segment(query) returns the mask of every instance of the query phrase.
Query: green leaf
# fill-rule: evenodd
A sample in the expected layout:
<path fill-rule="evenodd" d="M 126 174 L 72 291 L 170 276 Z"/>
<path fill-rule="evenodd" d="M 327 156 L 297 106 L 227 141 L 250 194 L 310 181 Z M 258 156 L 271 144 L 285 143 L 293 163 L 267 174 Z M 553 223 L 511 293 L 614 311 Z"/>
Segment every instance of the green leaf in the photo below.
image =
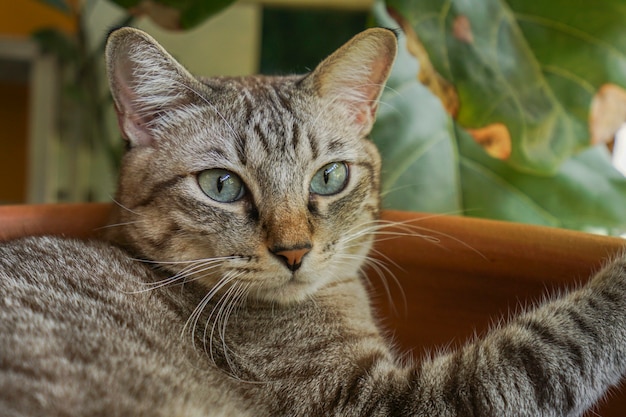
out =
<path fill-rule="evenodd" d="M 181 27 L 184 29 L 189 29 L 200 24 L 210 17 L 220 12 L 234 2 L 236 0 L 221 0 L 201 1 L 198 0 L 194 1 L 190 1 L 189 7 L 185 10 L 183 12 L 181 16 Z"/>
<path fill-rule="evenodd" d="M 458 164 L 454 142 L 451 137 L 452 123 L 443 110 L 439 101 L 414 79 L 399 83 L 392 83 L 382 96 L 376 123 L 371 135 L 378 147 L 384 162 L 382 176 L 382 184 L 385 205 L 397 209 L 436 212 L 459 212 L 461 208 L 459 199 L 461 190 L 458 185 Z M 439 109 L 438 113 L 431 110 Z"/>
<path fill-rule="evenodd" d="M 512 152 L 507 162 L 519 170 L 545 175 L 556 173 L 562 162 L 590 145 L 588 121 L 591 98 L 602 84 L 609 82 L 626 87 L 626 25 L 626 6 L 623 0 L 577 2 L 574 8 L 569 0 L 484 0 L 479 3 L 467 0 L 453 0 L 446 2 L 435 0 L 389 0 L 388 4 L 405 18 L 418 35 L 438 72 L 456 87 L 460 102 L 457 120 L 465 128 L 478 128 L 495 123 L 504 123 L 510 132 Z"/>
<path fill-rule="evenodd" d="M 78 62 L 80 54 L 76 40 L 59 30 L 50 28 L 45 28 L 37 31 L 31 35 L 36 42 L 43 53 L 50 53 L 55 54 L 61 63 Z"/>
<path fill-rule="evenodd" d="M 513 165 L 489 156 L 464 129 L 445 112 L 441 103 L 429 90 L 416 81 L 419 66 L 409 54 L 402 36 L 398 57 L 382 99 L 377 119 L 372 135 L 383 156 L 383 189 L 386 207 L 406 210 L 465 214 L 475 216 L 584 230 L 601 230 L 611 233 L 620 233 L 626 229 L 626 178 L 612 167 L 607 148 L 595 146 L 567 157 L 549 174 L 540 174 L 530 171 L 520 171 Z M 379 24 L 389 27 L 394 25 L 384 15 L 379 4 L 375 10 Z"/>
<path fill-rule="evenodd" d="M 178 17 L 177 27 L 181 29 L 190 29 L 200 24 L 215 14 L 223 10 L 236 0 L 152 0 L 150 1 L 162 8 L 150 7 L 148 13 L 155 22 L 160 22 L 159 16 L 153 14 L 166 14 Z M 141 6 L 141 0 L 111 0 L 116 4 L 127 9 Z"/>
<path fill-rule="evenodd" d="M 132 7 L 136 7 L 142 0 L 110 0 L 114 3 L 123 8 L 128 9 Z"/>
<path fill-rule="evenodd" d="M 466 213 L 473 216 L 562 227 L 583 230 L 594 230 L 601 229 L 606 232 L 626 230 L 626 178 L 613 168 L 607 149 L 603 146 L 596 146 L 572 157 L 564 162 L 554 176 L 543 176 L 521 173 L 505 163 L 487 155 L 463 129 L 457 129 L 459 149 L 461 155 L 460 166 L 464 201 Z"/>
<path fill-rule="evenodd" d="M 400 35 L 399 44 L 399 52 L 386 88 L 381 98 L 376 122 L 370 136 L 377 145 L 383 160 L 382 184 L 384 205 L 391 208 L 416 211 L 458 213 L 461 211 L 461 189 L 458 180 L 458 161 L 454 139 L 454 127 L 438 100 L 416 78 L 419 66 L 417 60 L 407 53 L 405 36 Z M 391 27 L 395 24 L 385 13 L 380 2 L 375 9 L 376 18 L 381 25 Z"/>

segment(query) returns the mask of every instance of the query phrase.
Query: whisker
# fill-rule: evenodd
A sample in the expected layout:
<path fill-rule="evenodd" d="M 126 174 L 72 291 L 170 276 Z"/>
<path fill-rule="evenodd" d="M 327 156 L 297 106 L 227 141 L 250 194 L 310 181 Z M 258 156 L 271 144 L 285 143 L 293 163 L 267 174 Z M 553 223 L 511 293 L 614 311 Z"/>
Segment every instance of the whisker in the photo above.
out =
<path fill-rule="evenodd" d="M 138 293 L 147 292 L 183 281 L 182 283 L 195 281 L 205 277 L 209 274 L 204 274 L 205 272 L 215 269 L 221 266 L 224 260 L 231 257 L 223 257 L 221 258 L 210 258 L 201 260 L 193 261 L 195 263 L 189 264 L 188 262 L 184 262 L 187 266 L 174 275 L 158 281 L 141 283 L 141 284 L 150 288 L 135 291 L 131 293 Z M 197 276 L 193 276 L 194 275 L 203 274 L 205 275 Z M 147 262 L 151 264 L 156 262 Z"/>
<path fill-rule="evenodd" d="M 232 305 L 233 294 L 237 294 L 237 289 L 241 286 L 236 283 L 229 287 L 213 308 L 206 320 L 203 335 L 203 343 L 205 352 L 211 359 L 213 363 L 216 363 L 214 355 L 214 340 L 215 330 L 219 325 L 220 321 L 227 320 L 226 316 L 225 307 Z M 226 361 L 233 374 L 236 374 L 234 367 L 228 356 L 228 352 L 225 348 L 223 352 Z M 233 281 L 241 275 L 241 273 L 233 273 L 231 272 L 226 275 L 229 276 L 229 282 Z M 215 316 L 210 333 L 208 333 L 209 325 L 213 316 Z M 222 339 L 222 345 L 225 346 L 225 339 Z M 226 335 L 224 333 L 217 332 L 224 336 Z"/>
<path fill-rule="evenodd" d="M 429 235 L 432 234 L 447 238 L 465 247 L 478 255 L 484 259 L 488 258 L 478 250 L 462 240 L 450 234 L 433 229 L 417 225 L 414 223 L 433 218 L 445 216 L 447 214 L 433 214 L 415 219 L 409 219 L 401 222 L 378 219 L 360 226 L 363 228 L 363 233 L 370 233 L 380 235 L 385 235 L 391 237 L 418 237 L 426 240 L 445 248 L 440 239 Z M 402 230 L 407 235 L 391 230 L 381 230 L 384 228 L 390 229 L 394 228 Z M 427 232 L 428 234 L 423 233 Z"/>
<path fill-rule="evenodd" d="M 390 277 L 398 289 L 402 298 L 402 303 L 404 316 L 408 315 L 408 300 L 403 287 L 397 277 L 383 261 L 375 258 L 367 257 L 364 262 L 365 266 L 373 269 L 380 279 L 383 285 L 393 312 L 395 314 L 399 315 L 396 309 L 396 304 L 391 292 L 391 288 L 389 285 L 387 277 Z"/>
<path fill-rule="evenodd" d="M 127 207 L 120 202 L 114 198 L 113 197 L 112 202 L 121 208 L 125 210 L 138 216 L 142 216 L 141 213 L 139 213 Z"/>
<path fill-rule="evenodd" d="M 191 264 L 207 260 L 229 260 L 242 258 L 239 256 L 221 256 L 223 257 L 204 258 L 191 260 L 171 261 L 159 261 L 146 259 L 136 258 L 128 258 L 131 260 L 138 261 L 138 262 L 154 264 L 165 265 Z"/>
<path fill-rule="evenodd" d="M 178 272 L 175 276 L 184 277 L 189 277 L 193 275 L 203 273 L 221 266 L 225 263 L 223 259 L 208 259 L 197 263 L 198 264 L 191 264 L 185 267 Z"/>
<path fill-rule="evenodd" d="M 231 282 L 234 278 L 228 274 L 219 280 L 215 286 L 204 296 L 202 300 L 194 310 L 188 319 L 183 327 L 182 331 L 182 335 L 188 331 L 191 333 L 192 341 L 195 341 L 196 327 L 202 313 L 208 304 L 219 291 Z"/>
<path fill-rule="evenodd" d="M 416 219 L 410 219 L 403 221 L 393 221 L 381 219 L 376 219 L 353 226 L 341 236 L 338 242 L 341 246 L 337 260 L 348 262 L 359 261 L 364 268 L 369 268 L 379 277 L 393 311 L 397 315 L 396 302 L 393 298 L 388 279 L 392 279 L 400 291 L 405 313 L 408 307 L 408 303 L 404 289 L 395 275 L 388 265 L 392 265 L 402 271 L 402 268 L 387 255 L 375 247 L 371 248 L 369 253 L 377 256 L 377 257 L 348 254 L 341 252 L 359 246 L 363 237 L 368 236 L 374 237 L 378 243 L 403 237 L 416 237 L 445 248 L 440 238 L 444 237 L 456 242 L 469 249 L 483 258 L 487 259 L 482 253 L 463 241 L 447 233 L 420 226 L 414 223 L 431 218 L 443 216 L 445 214 L 435 214 Z"/>
<path fill-rule="evenodd" d="M 476 254 L 485 260 L 489 259 L 483 254 L 483 253 L 469 244 L 458 238 L 450 234 L 432 229 L 419 226 L 415 225 L 410 225 L 410 227 L 420 230 L 439 235 L 451 240 L 463 246 Z M 440 244 L 441 245 L 444 249 L 446 245 Z"/>
<path fill-rule="evenodd" d="M 97 231 L 116 227 L 120 227 L 129 225 L 134 224 L 141 223 L 147 221 L 144 219 L 139 219 L 139 220 L 117 223 L 113 224 L 109 224 L 95 228 L 94 231 Z"/>
<path fill-rule="evenodd" d="M 402 303 L 405 316 L 407 314 L 408 302 L 405 291 L 400 282 L 390 268 L 386 265 L 384 261 L 368 256 L 363 257 L 349 254 L 341 254 L 340 258 L 351 261 L 355 260 L 361 262 L 365 268 L 369 268 L 373 270 L 380 279 L 381 284 L 382 284 L 393 313 L 399 315 L 396 309 L 396 300 L 393 298 L 391 288 L 387 278 L 390 277 L 399 291 L 402 298 Z M 369 279 L 367 275 L 363 274 L 367 278 Z M 396 264 L 392 261 L 394 265 Z"/>
<path fill-rule="evenodd" d="M 239 304 L 239 302 L 245 292 L 247 286 L 235 284 L 230 288 L 225 296 L 220 301 L 220 308 L 211 329 L 210 341 L 211 345 L 215 339 L 214 337 L 217 327 L 217 334 L 221 343 L 223 354 L 227 365 L 230 370 L 230 376 L 238 380 L 242 380 L 237 374 L 235 362 L 230 358 L 233 356 L 238 356 L 236 352 L 227 346 L 227 341 L 226 334 L 228 322 L 234 310 Z"/>
<path fill-rule="evenodd" d="M 404 268 L 391 258 L 381 251 L 378 250 L 374 248 L 372 248 L 370 252 L 373 253 L 379 257 L 383 262 L 387 262 L 392 265 L 398 269 L 402 271 L 406 271 Z M 371 258 L 368 254 L 367 258 Z"/>

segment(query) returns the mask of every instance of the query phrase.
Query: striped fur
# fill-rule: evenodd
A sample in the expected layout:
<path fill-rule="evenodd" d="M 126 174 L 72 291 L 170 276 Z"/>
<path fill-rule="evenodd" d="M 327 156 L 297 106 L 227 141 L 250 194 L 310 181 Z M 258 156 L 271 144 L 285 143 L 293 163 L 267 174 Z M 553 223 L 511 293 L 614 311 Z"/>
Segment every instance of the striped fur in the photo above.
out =
<path fill-rule="evenodd" d="M 110 78 L 122 131 L 131 146 L 124 158 L 116 209 L 106 236 L 113 244 L 46 238 L 31 238 L 0 245 L 0 414 L 15 416 L 167 415 L 352 416 L 579 416 L 621 379 L 626 367 L 626 258 L 618 258 L 579 289 L 525 313 L 456 352 L 443 353 L 419 364 L 401 362 L 378 330 L 360 274 L 378 224 L 380 158 L 366 136 L 372 125 L 380 92 L 395 54 L 395 36 L 385 29 L 373 29 L 358 35 L 307 76 L 195 79 L 146 34 L 126 28 L 112 34 L 107 51 Z M 247 186 L 241 200 L 219 204 L 201 191 L 197 174 L 217 167 L 237 174 Z M 331 162 L 346 162 L 350 172 L 346 186 L 330 196 L 310 192 L 310 181 L 320 168 Z M 279 252 L 307 250 L 297 268 L 287 267 Z"/>

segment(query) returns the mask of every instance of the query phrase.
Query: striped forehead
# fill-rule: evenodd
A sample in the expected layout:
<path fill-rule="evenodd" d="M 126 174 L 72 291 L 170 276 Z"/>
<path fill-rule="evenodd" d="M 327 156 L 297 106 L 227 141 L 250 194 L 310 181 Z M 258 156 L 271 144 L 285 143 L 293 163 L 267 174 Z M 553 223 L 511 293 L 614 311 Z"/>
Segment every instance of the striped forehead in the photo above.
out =
<path fill-rule="evenodd" d="M 354 143 L 341 136 L 341 129 L 333 125 L 332 117 L 318 109 L 314 98 L 305 96 L 295 88 L 295 83 L 272 83 L 260 81 L 244 84 L 238 80 L 231 88 L 221 88 L 218 93 L 209 99 L 210 105 L 205 106 L 207 117 L 203 117 L 207 122 L 198 134 L 204 143 L 203 150 L 197 149 L 211 159 L 226 158 L 231 165 L 242 165 L 252 169 L 263 167 L 267 167 L 268 163 L 281 165 L 285 163 L 295 168 L 307 166 L 312 163 L 322 164 L 338 160 L 354 160 L 355 148 Z"/>
<path fill-rule="evenodd" d="M 255 156 L 261 158 L 267 158 L 276 155 L 289 159 L 293 162 L 304 157 L 316 158 L 319 151 L 304 122 L 307 117 L 305 110 L 293 100 L 293 92 L 282 90 L 273 85 L 261 85 L 251 89 L 244 89 L 241 93 L 241 99 L 243 114 L 241 126 L 242 133 L 238 138 L 241 148 L 246 150 L 246 155 L 253 160 Z"/>
<path fill-rule="evenodd" d="M 290 84 L 280 85 L 267 83 L 241 89 L 236 97 L 237 111 L 229 113 L 234 117 L 231 122 L 238 134 L 233 138 L 238 154 L 239 162 L 245 165 L 250 164 L 257 165 L 260 160 L 272 159 L 276 158 L 294 164 L 313 161 L 321 157 L 329 150 L 336 151 L 344 146 L 349 147 L 338 138 L 334 138 L 323 127 L 326 121 L 315 109 L 314 100 L 309 97 L 305 97 Z"/>

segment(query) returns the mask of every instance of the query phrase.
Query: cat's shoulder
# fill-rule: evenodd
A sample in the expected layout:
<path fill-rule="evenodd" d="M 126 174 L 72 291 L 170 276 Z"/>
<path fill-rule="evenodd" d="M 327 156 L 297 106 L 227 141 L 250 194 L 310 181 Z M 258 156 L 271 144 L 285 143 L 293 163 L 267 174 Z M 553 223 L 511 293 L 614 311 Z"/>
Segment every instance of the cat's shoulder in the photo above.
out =
<path fill-rule="evenodd" d="M 23 263 L 32 264 L 38 264 L 44 268 L 52 266 L 56 267 L 71 266 L 80 266 L 82 261 L 89 261 L 97 264 L 112 260 L 122 263 L 128 263 L 129 256 L 121 250 L 107 242 L 93 239 L 86 240 L 54 236 L 31 236 L 0 242 L 0 265 L 9 266 L 18 266 Z M 76 262 L 65 262 L 72 260 Z"/>
<path fill-rule="evenodd" d="M 133 259 L 129 254 L 105 241 L 97 240 L 84 240 L 52 236 L 38 236 L 17 239 L 0 243 L 0 275 L 5 284 L 34 282 L 39 286 L 56 283 L 105 286 L 129 284 L 133 282 L 144 281 L 151 275 L 150 269 L 145 265 Z"/>
<path fill-rule="evenodd" d="M 28 236 L 4 241 L 0 241 L 0 250 L 4 253 L 27 253 L 56 252 L 61 251 L 64 253 L 68 250 L 73 251 L 78 250 L 80 251 L 85 250 L 89 251 L 96 250 L 117 250 L 111 245 L 104 241 L 93 239 L 81 239 L 59 236 L 47 236 Z"/>

